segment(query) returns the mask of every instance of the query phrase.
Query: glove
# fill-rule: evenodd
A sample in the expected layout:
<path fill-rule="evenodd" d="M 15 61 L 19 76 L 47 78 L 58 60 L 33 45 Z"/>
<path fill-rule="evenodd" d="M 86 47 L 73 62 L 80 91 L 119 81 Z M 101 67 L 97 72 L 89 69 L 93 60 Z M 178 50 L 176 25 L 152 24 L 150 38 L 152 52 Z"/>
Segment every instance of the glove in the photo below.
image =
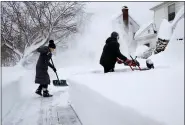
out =
<path fill-rule="evenodd" d="M 124 65 L 132 66 L 136 67 L 136 63 L 132 60 L 127 59 L 124 63 L 126 64 Z"/>
<path fill-rule="evenodd" d="M 118 58 L 117 57 L 117 62 L 118 64 L 122 64 L 123 62 L 124 61 L 120 59 Z"/>
<path fill-rule="evenodd" d="M 57 71 L 55 67 L 52 68 L 55 73 Z"/>

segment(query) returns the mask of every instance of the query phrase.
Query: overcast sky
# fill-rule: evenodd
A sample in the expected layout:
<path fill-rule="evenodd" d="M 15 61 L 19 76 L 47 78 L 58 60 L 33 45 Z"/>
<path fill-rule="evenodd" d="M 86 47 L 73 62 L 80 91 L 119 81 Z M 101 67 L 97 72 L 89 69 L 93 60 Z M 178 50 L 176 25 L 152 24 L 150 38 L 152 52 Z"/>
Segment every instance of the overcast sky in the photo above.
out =
<path fill-rule="evenodd" d="M 111 16 L 118 15 L 120 13 L 121 15 L 121 10 L 122 6 L 127 6 L 129 9 L 129 13 L 137 23 L 141 25 L 146 23 L 152 20 L 153 18 L 153 11 L 149 10 L 149 9 L 158 4 L 162 2 L 89 2 L 87 5 L 87 10 L 88 12 L 99 13 L 101 12 Z"/>

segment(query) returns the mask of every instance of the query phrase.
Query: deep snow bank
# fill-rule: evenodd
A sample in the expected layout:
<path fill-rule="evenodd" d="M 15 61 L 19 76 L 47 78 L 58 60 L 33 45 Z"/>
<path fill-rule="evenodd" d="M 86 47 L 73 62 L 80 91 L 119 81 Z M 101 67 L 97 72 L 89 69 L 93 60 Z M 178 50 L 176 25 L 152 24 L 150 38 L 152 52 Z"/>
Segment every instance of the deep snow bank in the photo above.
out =
<path fill-rule="evenodd" d="M 165 125 L 184 125 L 184 41 L 178 41 L 176 37 L 185 37 L 182 35 L 184 23 L 183 24 L 184 19 L 181 19 L 177 25 L 167 47 L 165 51 L 151 57 L 151 58 L 155 65 L 155 69 L 147 71 L 136 71 L 132 72 L 128 67 L 128 69 L 124 67 L 120 69 L 113 73 L 103 74 L 102 70 L 99 72 L 92 72 L 81 75 L 80 74 L 73 77 L 68 80 L 70 84 L 70 98 L 79 116 L 84 124 L 92 125 L 96 124 L 97 125 L 111 125 L 113 124 L 120 125 L 124 124 L 129 125 L 150 124 L 158 125 L 156 124 Z M 147 121 L 148 118 L 152 120 Z M 140 117 L 146 117 L 143 119 Z M 138 123 L 134 123 L 135 120 Z M 135 113 L 132 111 L 135 110 Z"/>
<path fill-rule="evenodd" d="M 137 110 L 133 108 L 128 105 L 121 105 L 118 103 L 104 96 L 100 93 L 84 85 L 72 80 L 70 80 L 70 89 L 69 87 L 70 99 L 72 100 L 72 104 L 84 125 L 134 125 L 145 125 L 143 124 L 152 125 L 162 125 L 157 121 L 143 114 Z M 97 87 L 100 87 L 97 85 L 96 83 Z"/>
<path fill-rule="evenodd" d="M 168 123 L 170 125 L 176 124 L 181 125 L 183 122 L 183 75 L 183 71 L 179 66 L 178 70 L 171 69 L 167 69 L 167 67 L 160 67 L 157 69 L 152 71 L 142 72 L 134 72 L 124 69 L 120 70 L 116 73 L 112 73 L 104 75 L 103 73 L 80 75 L 69 79 L 71 92 L 70 93 L 71 99 L 77 112 L 84 123 L 95 123 L 98 125 L 105 125 L 101 123 L 116 121 L 120 121 L 116 125 L 127 123 L 127 115 L 122 115 L 122 110 L 125 106 L 132 108 L 137 111 L 145 117 L 149 117 L 157 121 Z M 110 108 L 116 106 L 121 110 L 116 112 L 113 110 L 108 110 Z M 111 119 L 113 113 L 116 118 L 120 118 L 119 120 Z M 174 76 L 174 74 L 179 74 L 178 76 Z M 143 123 L 143 120 L 137 122 Z M 154 122 L 149 123 L 154 125 Z M 123 72 L 127 70 L 129 72 Z M 163 77 L 164 73 L 166 77 Z M 99 95 L 102 98 L 98 98 Z M 172 70 L 174 72 L 169 72 Z M 109 112 L 104 112 L 107 110 Z M 102 119 L 100 121 L 97 119 Z"/>
<path fill-rule="evenodd" d="M 133 125 L 134 120 L 137 121 L 137 125 L 139 124 L 143 124 L 148 120 L 139 118 L 137 118 L 141 116 L 138 116 L 125 107 L 129 107 L 138 112 L 143 117 L 148 117 L 154 120 L 148 124 L 152 124 L 165 123 L 168 125 L 175 125 L 173 124 L 183 125 L 184 97 L 183 69 L 180 67 L 171 68 L 162 66 L 153 70 L 144 72 L 139 72 L 137 71 L 133 72 L 128 69 L 124 69 L 120 70 L 115 73 L 104 74 L 102 73 L 92 73 L 85 75 L 79 75 L 69 79 L 70 87 L 70 98 L 79 116 L 84 124 L 93 125 L 93 124 L 100 125 L 107 125 L 115 123 L 118 125 L 124 124 Z M 128 113 L 124 114 L 124 109 L 127 109 Z M 131 122 L 128 118 L 132 118 Z"/>
<path fill-rule="evenodd" d="M 20 82 L 19 82 L 22 77 L 23 76 L 25 72 L 22 67 L 18 66 L 14 66 L 16 67 L 2 67 L 2 119 L 6 116 L 14 105 L 14 104 L 20 100 L 21 96 L 20 86 Z"/>
<path fill-rule="evenodd" d="M 160 25 L 159 32 L 158 31 L 158 36 L 157 37 L 161 39 L 170 40 L 172 33 L 172 28 L 170 23 L 165 19 L 163 19 Z"/>
<path fill-rule="evenodd" d="M 153 55 L 150 57 L 154 62 L 159 63 L 159 61 L 164 64 L 168 64 L 172 66 L 176 66 L 177 64 L 182 66 L 182 69 L 184 69 L 184 40 L 178 40 L 176 39 L 183 38 L 184 38 L 184 18 L 182 18 L 178 23 L 176 26 L 176 29 L 175 27 L 174 32 L 170 39 L 170 40 L 165 50 L 165 51 L 162 52 L 155 55 Z"/>

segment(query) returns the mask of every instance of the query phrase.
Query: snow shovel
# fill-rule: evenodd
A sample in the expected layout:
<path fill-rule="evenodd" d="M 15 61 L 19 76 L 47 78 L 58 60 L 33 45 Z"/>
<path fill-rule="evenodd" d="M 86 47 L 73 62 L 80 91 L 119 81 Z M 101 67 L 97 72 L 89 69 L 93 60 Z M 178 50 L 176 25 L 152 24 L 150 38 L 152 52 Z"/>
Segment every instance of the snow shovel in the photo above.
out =
<path fill-rule="evenodd" d="M 55 72 L 57 77 L 57 80 L 53 80 L 53 85 L 56 86 L 68 86 L 67 81 L 65 80 L 59 80 L 57 72 Z M 54 67 L 54 64 L 52 58 L 51 59 L 51 60 Z"/>

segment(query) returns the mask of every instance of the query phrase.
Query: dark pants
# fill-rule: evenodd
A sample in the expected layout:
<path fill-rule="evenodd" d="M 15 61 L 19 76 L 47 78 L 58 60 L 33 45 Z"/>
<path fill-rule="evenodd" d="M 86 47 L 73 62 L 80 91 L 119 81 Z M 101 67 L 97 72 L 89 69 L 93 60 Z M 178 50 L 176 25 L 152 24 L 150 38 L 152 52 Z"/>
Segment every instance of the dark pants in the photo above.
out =
<path fill-rule="evenodd" d="M 47 90 L 48 86 L 49 85 L 42 85 L 40 84 L 38 88 L 38 90 L 42 90 L 43 88 Z"/>
<path fill-rule="evenodd" d="M 104 67 L 104 73 L 113 72 L 114 72 L 114 68 Z"/>

